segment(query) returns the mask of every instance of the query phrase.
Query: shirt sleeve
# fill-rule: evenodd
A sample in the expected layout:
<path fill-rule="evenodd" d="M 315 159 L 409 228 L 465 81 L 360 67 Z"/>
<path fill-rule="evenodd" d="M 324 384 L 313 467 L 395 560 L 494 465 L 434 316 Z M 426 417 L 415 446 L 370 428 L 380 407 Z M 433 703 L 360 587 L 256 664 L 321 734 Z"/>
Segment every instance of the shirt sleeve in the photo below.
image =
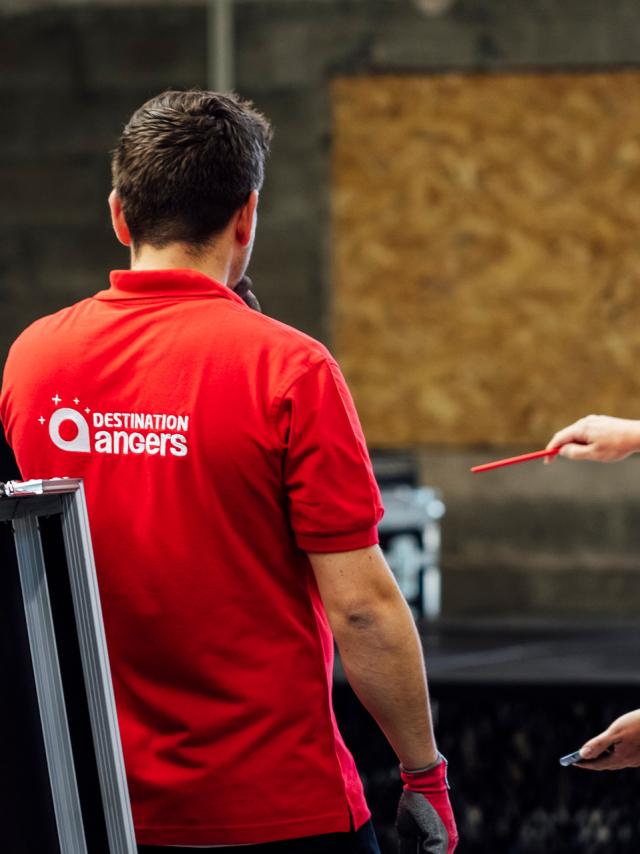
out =
<path fill-rule="evenodd" d="M 375 479 L 361 426 L 351 396 L 338 366 L 331 358 L 326 358 L 308 368 L 288 389 L 278 403 L 278 431 L 284 446 L 283 478 L 291 525 L 299 548 L 311 552 L 339 552 L 368 547 L 378 543 L 377 525 L 383 514 L 381 495 Z"/>

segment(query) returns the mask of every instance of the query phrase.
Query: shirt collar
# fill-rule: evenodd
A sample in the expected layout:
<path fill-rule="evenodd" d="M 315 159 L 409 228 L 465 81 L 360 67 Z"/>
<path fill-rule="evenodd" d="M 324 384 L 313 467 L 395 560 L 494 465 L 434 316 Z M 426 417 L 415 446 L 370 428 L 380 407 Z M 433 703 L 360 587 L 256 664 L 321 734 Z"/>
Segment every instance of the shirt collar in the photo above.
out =
<path fill-rule="evenodd" d="M 157 270 L 115 270 L 110 273 L 110 288 L 99 292 L 94 297 L 99 300 L 110 300 L 164 298 L 188 298 L 208 296 L 227 299 L 245 306 L 244 301 L 228 287 L 196 270 L 188 269 L 159 269 Z"/>

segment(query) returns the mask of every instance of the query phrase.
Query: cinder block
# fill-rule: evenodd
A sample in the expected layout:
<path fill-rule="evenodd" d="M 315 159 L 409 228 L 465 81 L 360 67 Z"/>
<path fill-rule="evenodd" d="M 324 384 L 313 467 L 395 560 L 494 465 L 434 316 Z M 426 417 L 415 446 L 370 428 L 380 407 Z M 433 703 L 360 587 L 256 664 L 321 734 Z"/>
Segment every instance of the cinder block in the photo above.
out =
<path fill-rule="evenodd" d="M 32 276 L 30 246 L 24 234 L 19 230 L 5 229 L 0 230 L 0 364 L 4 364 L 5 356 L 11 343 L 24 326 L 30 321 Z"/>
<path fill-rule="evenodd" d="M 316 237 L 314 226 L 292 224 L 290 228 L 281 228 L 259 223 L 259 227 L 254 256 L 249 272 L 255 284 L 255 290 L 266 313 L 317 338 L 324 338 L 323 311 L 322 252 Z"/>
<path fill-rule="evenodd" d="M 108 89 L 126 89 L 133 85 L 138 89 L 148 87 L 151 95 L 170 87 L 183 88 L 206 85 L 206 42 L 205 9 L 204 5 L 174 7 L 166 5 L 156 7 L 82 8 L 75 12 L 78 44 L 84 69 L 82 84 L 89 91 Z"/>
<path fill-rule="evenodd" d="M 38 226 L 46 228 L 62 224 L 81 228 L 91 223 L 99 223 L 105 219 L 107 210 L 107 198 L 110 186 L 108 164 L 101 158 L 59 158 L 0 162 L 0 180 L 9 202 L 0 209 L 0 223 L 4 226 Z"/>
<path fill-rule="evenodd" d="M 371 0 L 370 4 L 331 2 L 321 4 L 292 2 L 258 3 L 238 4 L 235 15 L 237 83 L 240 89 L 248 86 L 262 91 L 303 88 L 325 80 L 334 71 L 361 67 L 363 59 L 367 61 L 371 32 L 371 22 L 378 11 L 389 9 L 390 3 Z"/>
<path fill-rule="evenodd" d="M 9 132 L 0 135 L 0 153 L 3 159 L 22 160 L 48 158 L 83 157 L 92 154 L 106 162 L 124 125 L 130 116 L 151 94 L 150 90 L 137 89 L 87 93 L 73 90 L 54 92 L 36 87 L 26 91 L 9 91 L 0 89 L 0 115 Z"/>
<path fill-rule="evenodd" d="M 598 502 L 553 501 L 522 499 L 511 499 L 506 502 L 488 494 L 482 503 L 451 500 L 444 524 L 446 547 L 450 554 L 462 561 L 465 557 L 477 560 L 481 557 L 487 562 L 501 552 L 522 552 L 528 563 L 534 562 L 536 551 L 551 548 L 556 555 L 570 555 L 578 551 L 614 553 L 626 550 L 628 542 L 623 530 L 624 506 L 620 500 L 611 505 Z M 633 507 L 640 510 L 637 500 Z"/>
<path fill-rule="evenodd" d="M 75 45 L 74 32 L 69 12 L 60 10 L 41 10 L 27 14 L 0 15 L 0 91 L 28 92 L 39 88 L 50 93 L 68 91 L 73 85 L 75 73 Z"/>
<path fill-rule="evenodd" d="M 2 310 L 2 325 L 0 331 L 0 340 L 5 348 L 21 330 L 38 317 L 51 313 L 109 286 L 108 275 L 110 269 L 128 266 L 128 253 L 118 244 L 107 223 L 101 225 L 80 227 L 76 225 L 5 230 L 0 241 L 0 306 Z"/>
<path fill-rule="evenodd" d="M 598 570 L 586 570 L 578 564 L 550 573 L 538 573 L 500 567 L 471 567 L 467 569 L 445 570 L 443 574 L 443 614 L 448 617 L 498 617 L 593 618 L 609 618 L 637 617 L 640 607 L 640 589 L 637 572 L 614 567 Z"/>
<path fill-rule="evenodd" d="M 484 70 L 492 68 L 593 66 L 635 62 L 640 48 L 640 33 L 637 26 L 637 5 L 631 0 L 618 0 L 614 3 L 603 3 L 599 0 L 568 0 L 561 5 L 547 0 L 515 0 L 457 0 L 449 13 L 433 17 L 422 14 L 410 4 L 398 4 L 387 12 L 383 21 L 379 17 L 371 49 L 371 71 L 422 71 L 434 69 Z"/>
<path fill-rule="evenodd" d="M 105 208 L 105 217 L 94 225 L 52 227 L 32 233 L 31 237 L 35 259 L 33 277 L 34 289 L 47 303 L 48 308 L 53 311 L 109 287 L 109 270 L 129 267 L 129 252 L 117 240 L 112 231 Z"/>

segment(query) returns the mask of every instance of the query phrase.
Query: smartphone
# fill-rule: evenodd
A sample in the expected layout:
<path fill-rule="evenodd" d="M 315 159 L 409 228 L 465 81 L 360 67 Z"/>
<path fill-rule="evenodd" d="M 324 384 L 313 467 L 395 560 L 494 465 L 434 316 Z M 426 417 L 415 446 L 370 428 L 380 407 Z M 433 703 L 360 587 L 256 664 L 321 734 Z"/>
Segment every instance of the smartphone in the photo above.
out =
<path fill-rule="evenodd" d="M 560 758 L 560 765 L 564 767 L 569 767 L 580 762 L 594 762 L 612 754 L 614 750 L 613 746 L 612 746 L 598 756 L 587 760 L 582 758 L 580 751 L 574 752 Z"/>
<path fill-rule="evenodd" d="M 561 766 L 565 767 L 569 767 L 583 760 L 579 751 L 577 751 L 561 757 L 559 761 Z"/>

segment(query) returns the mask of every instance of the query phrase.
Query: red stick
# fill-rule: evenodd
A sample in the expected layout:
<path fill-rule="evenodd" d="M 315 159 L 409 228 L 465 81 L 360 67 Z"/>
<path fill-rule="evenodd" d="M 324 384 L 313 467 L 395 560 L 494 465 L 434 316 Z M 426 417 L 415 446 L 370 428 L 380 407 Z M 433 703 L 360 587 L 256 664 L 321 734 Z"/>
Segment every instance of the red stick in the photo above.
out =
<path fill-rule="evenodd" d="M 560 452 L 560 447 L 549 450 L 545 450 L 496 461 L 485 464 L 472 467 L 470 472 L 477 473 L 487 471 L 502 467 L 507 466 L 545 457 L 551 457 L 555 456 Z"/>

